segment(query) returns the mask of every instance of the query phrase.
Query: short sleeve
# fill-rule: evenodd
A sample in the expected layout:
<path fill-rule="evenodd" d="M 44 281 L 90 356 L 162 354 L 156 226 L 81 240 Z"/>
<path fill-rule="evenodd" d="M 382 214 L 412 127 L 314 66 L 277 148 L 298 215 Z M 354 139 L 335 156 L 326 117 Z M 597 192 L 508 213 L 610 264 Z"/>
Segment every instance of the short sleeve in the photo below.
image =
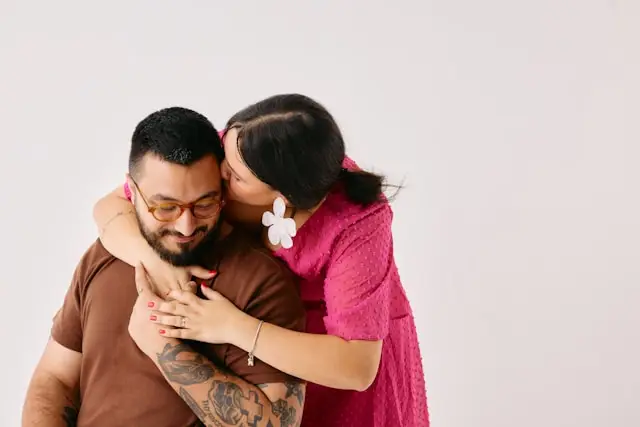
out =
<path fill-rule="evenodd" d="M 324 286 L 327 314 L 324 321 L 328 334 L 335 335 L 347 340 L 381 340 L 388 334 L 390 312 L 390 289 L 393 278 L 397 272 L 393 256 L 392 232 L 391 227 L 392 213 L 389 205 L 385 204 L 357 222 L 352 224 L 342 232 L 335 245 L 329 260 Z"/>
<path fill-rule="evenodd" d="M 293 275 L 278 260 L 271 259 L 267 261 L 272 267 L 259 270 L 262 277 L 259 281 L 259 285 L 255 287 L 255 291 L 244 311 L 248 314 L 267 323 L 288 329 L 301 332 L 305 330 L 306 320 L 305 309 L 298 291 L 297 284 Z M 247 363 L 248 353 L 238 347 L 230 346 L 225 357 L 225 363 L 228 368 L 247 381 L 254 384 L 274 383 L 300 380 L 285 373 L 271 366 L 256 358 L 254 366 L 250 368 Z"/>
<path fill-rule="evenodd" d="M 78 352 L 82 352 L 83 333 L 82 322 L 82 305 L 81 288 L 82 288 L 81 269 L 80 264 L 76 269 L 71 284 L 66 293 L 63 304 L 54 317 L 51 332 L 51 337 L 61 345 L 71 350 Z"/>

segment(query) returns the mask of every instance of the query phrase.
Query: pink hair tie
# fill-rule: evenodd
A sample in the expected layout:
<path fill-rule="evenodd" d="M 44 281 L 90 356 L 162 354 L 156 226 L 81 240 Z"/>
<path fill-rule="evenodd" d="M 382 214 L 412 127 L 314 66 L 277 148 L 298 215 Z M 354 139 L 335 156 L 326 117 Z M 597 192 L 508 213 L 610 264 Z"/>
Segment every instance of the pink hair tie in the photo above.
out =
<path fill-rule="evenodd" d="M 218 134 L 221 141 L 221 145 L 224 146 L 223 139 L 224 141 L 224 136 L 225 136 L 228 129 L 224 129 L 220 131 L 219 130 Z"/>

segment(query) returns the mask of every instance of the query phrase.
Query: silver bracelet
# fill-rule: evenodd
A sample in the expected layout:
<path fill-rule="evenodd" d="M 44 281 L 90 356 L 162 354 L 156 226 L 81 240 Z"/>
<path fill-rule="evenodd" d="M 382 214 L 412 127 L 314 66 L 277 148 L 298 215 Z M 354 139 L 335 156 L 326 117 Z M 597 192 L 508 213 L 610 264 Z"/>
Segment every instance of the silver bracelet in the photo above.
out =
<path fill-rule="evenodd" d="M 261 319 L 258 325 L 253 343 L 253 345 L 252 349 L 248 354 L 248 366 L 252 367 L 253 365 L 254 367 L 254 354 L 257 344 L 258 338 L 264 321 L 262 320 Z"/>

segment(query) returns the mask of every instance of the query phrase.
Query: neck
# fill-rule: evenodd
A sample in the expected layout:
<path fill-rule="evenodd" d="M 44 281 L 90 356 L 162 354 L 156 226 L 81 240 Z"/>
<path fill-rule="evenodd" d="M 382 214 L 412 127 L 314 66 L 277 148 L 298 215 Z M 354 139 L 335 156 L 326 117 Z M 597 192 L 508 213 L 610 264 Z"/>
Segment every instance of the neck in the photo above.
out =
<path fill-rule="evenodd" d="M 227 236 L 233 231 L 234 227 L 229 223 L 223 220 L 220 226 L 220 230 L 217 241 L 221 240 Z"/>

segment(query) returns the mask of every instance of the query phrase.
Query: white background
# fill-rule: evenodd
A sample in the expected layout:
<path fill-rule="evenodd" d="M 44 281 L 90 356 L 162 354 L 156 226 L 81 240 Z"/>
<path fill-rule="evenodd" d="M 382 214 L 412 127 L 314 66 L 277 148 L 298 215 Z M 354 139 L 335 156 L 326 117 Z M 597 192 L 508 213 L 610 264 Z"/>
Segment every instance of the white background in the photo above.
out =
<path fill-rule="evenodd" d="M 230 115 L 253 101 L 280 92 L 298 91 L 319 99 L 334 113 L 346 135 L 349 153 L 362 165 L 383 172 L 407 186 L 395 203 L 396 258 L 417 318 L 434 427 L 640 426 L 640 350 L 639 173 L 640 4 L 633 0 L 586 0 L 308 1 L 183 1 L 37 2 L 1 0 L 0 5 L 0 161 L 3 235 L 2 294 L 0 426 L 17 426 L 26 385 L 47 338 L 51 318 L 61 301 L 75 264 L 96 235 L 90 214 L 94 200 L 123 180 L 131 132 L 138 121 L 155 109 L 178 104 L 202 111 L 220 127 Z"/>

